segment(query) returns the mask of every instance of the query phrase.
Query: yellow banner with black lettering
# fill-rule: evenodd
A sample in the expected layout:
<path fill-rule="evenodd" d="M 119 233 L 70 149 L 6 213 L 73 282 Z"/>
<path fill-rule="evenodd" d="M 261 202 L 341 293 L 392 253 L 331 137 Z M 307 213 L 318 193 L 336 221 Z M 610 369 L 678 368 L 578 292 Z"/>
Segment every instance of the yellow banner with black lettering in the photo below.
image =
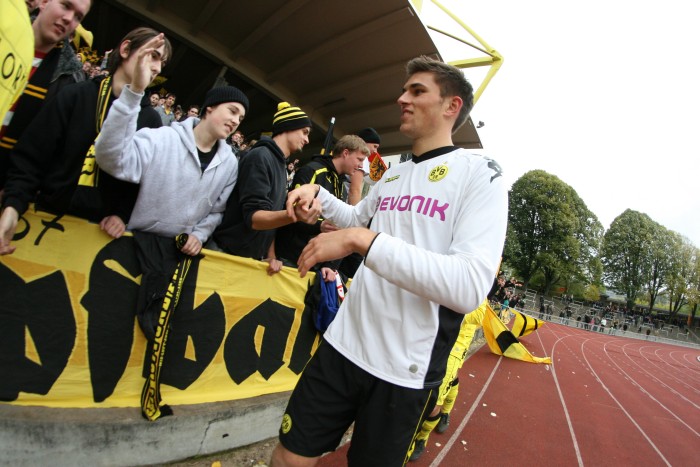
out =
<path fill-rule="evenodd" d="M 147 342 L 136 322 L 136 306 L 141 274 L 132 236 L 126 235 L 119 239 L 111 239 L 95 225 L 77 218 L 28 211 L 19 221 L 14 243 L 18 247 L 13 255 L 0 258 L 0 400 L 20 405 L 38 405 L 52 407 L 139 407 L 147 363 Z M 311 277 L 300 279 L 296 270 L 288 268 L 273 276 L 268 276 L 265 263 L 203 249 L 204 258 L 187 274 L 195 276 L 191 286 L 183 288 L 178 306 L 173 315 L 160 377 L 163 403 L 175 405 L 225 401 L 291 390 L 316 347 L 319 339 L 304 301 Z"/>

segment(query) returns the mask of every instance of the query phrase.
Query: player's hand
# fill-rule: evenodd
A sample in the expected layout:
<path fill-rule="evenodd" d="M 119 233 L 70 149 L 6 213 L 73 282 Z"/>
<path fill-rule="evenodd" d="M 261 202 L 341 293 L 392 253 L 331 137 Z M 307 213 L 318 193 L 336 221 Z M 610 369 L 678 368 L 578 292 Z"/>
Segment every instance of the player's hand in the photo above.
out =
<path fill-rule="evenodd" d="M 320 229 L 321 233 L 333 232 L 334 231 L 339 230 L 339 229 L 336 225 L 331 222 L 327 220 L 323 220 L 321 224 Z"/>
<path fill-rule="evenodd" d="M 185 244 L 181 249 L 182 252 L 190 256 L 195 256 L 200 253 L 202 248 L 202 244 L 200 240 L 194 235 L 190 234 Z"/>
<path fill-rule="evenodd" d="M 12 254 L 16 249 L 16 247 L 11 245 L 11 242 L 14 236 L 19 218 L 19 215 L 15 208 L 7 206 L 2 212 L 0 219 L 0 255 L 5 255 Z"/>
<path fill-rule="evenodd" d="M 297 262 L 299 271 L 301 277 L 305 277 L 306 273 L 316 264 L 345 257 L 351 253 L 355 252 L 365 256 L 373 240 L 378 234 L 366 228 L 354 227 L 355 228 L 341 229 L 334 232 L 322 233 L 310 240 L 302 252 Z"/>
<path fill-rule="evenodd" d="M 319 199 L 312 199 L 310 205 L 303 203 L 298 203 L 294 208 L 295 216 L 297 220 L 309 224 L 315 225 L 321 215 L 322 211 L 321 205 Z"/>
<path fill-rule="evenodd" d="M 295 189 L 288 193 L 286 205 L 287 214 L 292 221 L 295 222 L 301 219 L 297 218 L 298 211 L 297 206 L 299 206 L 299 210 L 308 209 L 312 207 L 313 201 L 316 197 L 320 189 L 320 185 L 310 184 L 306 184 Z"/>
<path fill-rule="evenodd" d="M 112 215 L 104 218 L 99 224 L 100 228 L 106 233 L 113 238 L 120 238 L 126 230 L 126 226 L 120 217 L 116 215 Z"/>

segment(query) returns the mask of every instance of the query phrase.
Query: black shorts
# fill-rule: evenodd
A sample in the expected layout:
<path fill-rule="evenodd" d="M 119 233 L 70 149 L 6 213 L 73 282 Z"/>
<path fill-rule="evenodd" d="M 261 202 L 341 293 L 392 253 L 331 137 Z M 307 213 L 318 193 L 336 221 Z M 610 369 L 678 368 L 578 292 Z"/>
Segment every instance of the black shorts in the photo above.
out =
<path fill-rule="evenodd" d="M 279 432 L 279 438 L 282 445 L 290 451 L 301 456 L 316 457 L 336 449 L 350 425 L 355 422 L 351 444 L 348 454 L 348 466 L 401 466 L 405 464 L 412 439 L 419 429 L 422 421 L 431 411 L 437 397 L 437 389 L 409 389 L 386 382 L 366 372 L 348 360 L 329 344 L 323 341 L 305 368 L 290 398 Z"/>

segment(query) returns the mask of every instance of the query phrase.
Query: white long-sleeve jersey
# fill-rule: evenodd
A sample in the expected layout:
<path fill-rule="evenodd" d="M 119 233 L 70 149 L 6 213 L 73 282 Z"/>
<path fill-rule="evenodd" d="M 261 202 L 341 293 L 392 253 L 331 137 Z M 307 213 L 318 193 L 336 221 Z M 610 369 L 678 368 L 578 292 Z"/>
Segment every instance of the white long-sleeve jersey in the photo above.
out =
<path fill-rule="evenodd" d="M 371 219 L 371 229 L 380 233 L 373 242 L 363 263 L 358 270 L 337 316 L 324 335 L 327 342 L 358 366 L 381 379 L 400 386 L 419 389 L 439 386 L 444 375 L 447 358 L 458 334 L 463 315 L 477 308 L 489 291 L 498 268 L 505 237 L 507 221 L 507 190 L 498 163 L 480 155 L 451 147 L 436 149 L 408 162 L 391 167 L 357 206 L 347 205 L 322 188 L 319 194 L 324 216 L 341 227 L 366 226 Z"/>

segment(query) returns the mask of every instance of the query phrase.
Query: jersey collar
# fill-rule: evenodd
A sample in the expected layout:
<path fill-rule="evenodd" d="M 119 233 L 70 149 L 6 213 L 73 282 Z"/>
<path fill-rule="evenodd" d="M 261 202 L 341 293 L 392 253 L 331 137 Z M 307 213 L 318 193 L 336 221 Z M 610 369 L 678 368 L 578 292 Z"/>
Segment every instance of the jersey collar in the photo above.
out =
<path fill-rule="evenodd" d="M 455 146 L 446 146 L 438 148 L 429 151 L 425 153 L 420 156 L 412 155 L 411 161 L 415 163 L 423 162 L 428 160 L 448 153 L 453 151 L 458 148 Z"/>

